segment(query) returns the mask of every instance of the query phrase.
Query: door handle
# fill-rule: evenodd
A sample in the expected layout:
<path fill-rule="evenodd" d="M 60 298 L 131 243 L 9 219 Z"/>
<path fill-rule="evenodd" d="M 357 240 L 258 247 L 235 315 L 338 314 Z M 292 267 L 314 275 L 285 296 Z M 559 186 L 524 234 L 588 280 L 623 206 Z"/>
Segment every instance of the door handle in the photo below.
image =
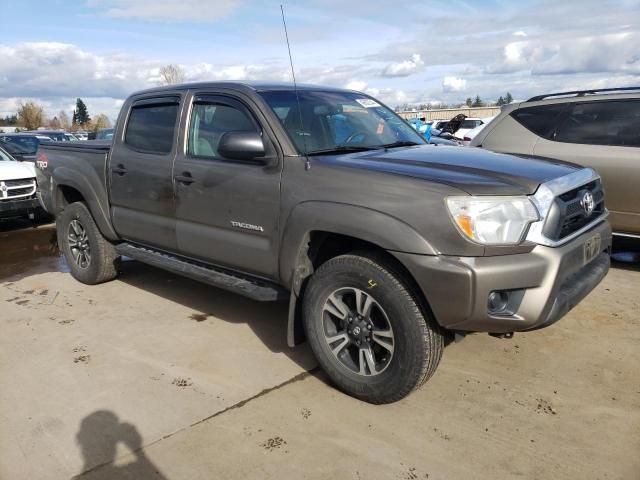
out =
<path fill-rule="evenodd" d="M 195 182 L 190 172 L 183 172 L 182 175 L 178 175 L 174 177 L 176 181 L 186 185 L 189 185 Z"/>
<path fill-rule="evenodd" d="M 127 169 L 125 168 L 123 164 L 118 164 L 116 167 L 112 168 L 112 172 L 116 174 L 121 176 L 127 173 Z"/>

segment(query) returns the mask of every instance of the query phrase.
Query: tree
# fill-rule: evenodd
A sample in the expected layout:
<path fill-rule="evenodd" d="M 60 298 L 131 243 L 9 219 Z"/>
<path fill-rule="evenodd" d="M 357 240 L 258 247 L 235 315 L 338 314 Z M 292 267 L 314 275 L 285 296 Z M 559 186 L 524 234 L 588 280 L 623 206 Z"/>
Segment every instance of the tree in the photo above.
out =
<path fill-rule="evenodd" d="M 104 114 L 100 114 L 95 117 L 93 124 L 93 130 L 96 131 L 106 128 L 111 128 L 112 124 L 108 117 Z"/>
<path fill-rule="evenodd" d="M 33 130 L 38 128 L 44 124 L 44 119 L 43 108 L 39 105 L 32 101 L 20 105 L 18 112 L 18 124 L 23 127 L 29 130 Z"/>
<path fill-rule="evenodd" d="M 70 129 L 71 125 L 71 123 L 69 119 L 69 117 L 65 111 L 61 110 L 58 114 L 57 117 L 60 124 L 60 128 L 66 130 Z"/>
<path fill-rule="evenodd" d="M 473 100 L 471 98 L 467 98 L 465 104 L 466 102 L 467 107 L 471 107 L 473 103 Z"/>
<path fill-rule="evenodd" d="M 170 85 L 182 83 L 185 81 L 185 71 L 178 65 L 170 64 L 160 68 L 159 75 L 160 73 L 160 85 Z"/>
<path fill-rule="evenodd" d="M 496 106 L 500 106 L 505 105 L 505 101 L 503 97 L 501 96 L 497 99 Z"/>
<path fill-rule="evenodd" d="M 505 99 L 505 104 L 509 104 L 513 102 L 513 98 L 509 91 L 507 93 Z"/>
<path fill-rule="evenodd" d="M 76 103 L 76 108 L 73 115 L 73 124 L 81 127 L 85 127 L 91 120 L 91 119 L 88 113 L 87 108 L 84 102 L 78 97 Z"/>
<path fill-rule="evenodd" d="M 52 129 L 56 129 L 56 130 L 61 128 L 61 125 L 59 120 L 56 115 L 53 118 L 48 121 L 48 127 Z"/>
<path fill-rule="evenodd" d="M 485 106 L 484 102 L 481 99 L 479 95 L 476 95 L 475 99 L 473 100 L 472 107 L 481 107 Z"/>

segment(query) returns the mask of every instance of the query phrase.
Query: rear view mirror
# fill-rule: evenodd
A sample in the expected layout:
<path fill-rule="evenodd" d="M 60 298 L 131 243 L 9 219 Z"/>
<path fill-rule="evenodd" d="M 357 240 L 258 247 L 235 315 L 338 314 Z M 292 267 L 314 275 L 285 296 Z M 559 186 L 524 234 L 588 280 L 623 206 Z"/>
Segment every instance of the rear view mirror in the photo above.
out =
<path fill-rule="evenodd" d="M 265 154 L 266 156 L 265 148 L 261 134 L 257 132 L 227 132 L 222 135 L 218 145 L 218 153 L 225 158 L 236 160 L 266 162 Z"/>

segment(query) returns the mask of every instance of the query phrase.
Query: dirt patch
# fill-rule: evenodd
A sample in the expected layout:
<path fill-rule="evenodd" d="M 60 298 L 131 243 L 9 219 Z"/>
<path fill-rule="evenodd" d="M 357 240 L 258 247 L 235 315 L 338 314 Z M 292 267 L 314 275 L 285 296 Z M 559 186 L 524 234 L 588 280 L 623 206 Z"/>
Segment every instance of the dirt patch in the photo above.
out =
<path fill-rule="evenodd" d="M 193 383 L 190 378 L 187 378 L 177 377 L 173 379 L 172 384 L 180 388 L 185 388 L 193 385 Z"/>
<path fill-rule="evenodd" d="M 200 322 L 205 321 L 211 315 L 200 313 L 194 313 L 190 315 L 190 319 Z"/>
<path fill-rule="evenodd" d="M 264 442 L 259 445 L 265 450 L 272 451 L 282 448 L 284 446 L 288 444 L 281 436 L 277 436 L 268 439 Z"/>
<path fill-rule="evenodd" d="M 303 408 L 301 411 L 301 415 L 304 419 L 308 419 L 311 415 L 312 414 L 311 410 L 307 408 Z"/>
<path fill-rule="evenodd" d="M 557 413 L 556 409 L 551 405 L 551 403 L 543 399 L 539 398 L 538 397 L 537 402 L 536 413 L 541 414 L 552 415 L 556 415 Z"/>

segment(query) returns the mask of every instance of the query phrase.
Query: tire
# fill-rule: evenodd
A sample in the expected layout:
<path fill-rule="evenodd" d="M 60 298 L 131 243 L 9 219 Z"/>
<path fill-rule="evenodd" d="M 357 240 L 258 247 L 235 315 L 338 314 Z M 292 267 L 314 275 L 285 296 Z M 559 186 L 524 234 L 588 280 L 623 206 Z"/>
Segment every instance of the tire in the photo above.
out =
<path fill-rule="evenodd" d="M 307 338 L 320 365 L 337 387 L 349 395 L 374 404 L 391 403 L 402 399 L 432 376 L 440 361 L 444 347 L 443 333 L 427 309 L 422 307 L 418 296 L 412 290 L 403 273 L 384 257 L 365 253 L 338 256 L 321 265 L 309 281 L 303 300 L 303 322 Z"/>
<path fill-rule="evenodd" d="M 77 280 L 85 284 L 92 285 L 109 281 L 115 278 L 117 274 L 115 263 L 118 256 L 113 246 L 102 235 L 85 204 L 78 202 L 67 206 L 56 219 L 56 228 L 59 247 L 65 256 L 72 276 Z"/>

